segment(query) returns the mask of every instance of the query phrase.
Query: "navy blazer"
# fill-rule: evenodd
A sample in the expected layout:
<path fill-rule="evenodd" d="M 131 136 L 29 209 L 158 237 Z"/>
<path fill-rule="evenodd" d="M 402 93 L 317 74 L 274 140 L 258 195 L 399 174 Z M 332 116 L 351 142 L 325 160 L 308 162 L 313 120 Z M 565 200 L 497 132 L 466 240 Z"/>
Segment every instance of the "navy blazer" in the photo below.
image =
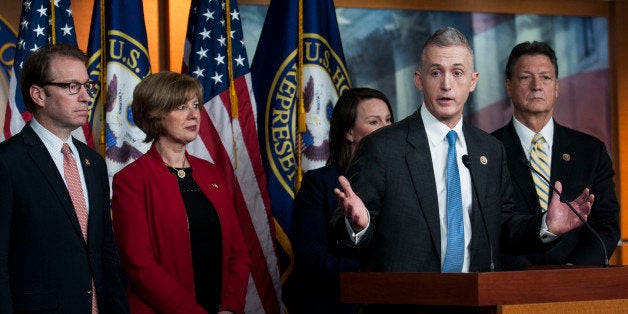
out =
<path fill-rule="evenodd" d="M 330 247 L 327 235 L 327 225 L 331 219 L 337 206 L 337 202 L 334 193 L 334 188 L 340 188 L 338 178 L 343 172 L 339 166 L 332 164 L 318 169 L 307 171 L 304 176 L 302 184 L 294 202 L 292 242 L 295 259 L 294 270 L 289 287 L 286 292 L 289 301 L 288 308 L 291 312 L 300 313 L 353 313 L 353 308 L 348 305 L 341 305 L 339 301 L 339 272 L 359 272 L 359 263 L 357 258 L 342 257 Z"/>
<path fill-rule="evenodd" d="M 370 225 L 361 241 L 356 245 L 351 241 L 347 232 L 342 211 L 337 211 L 330 227 L 333 231 L 336 248 L 344 250 L 355 250 L 363 252 L 362 269 L 368 271 L 413 272 L 441 272 L 441 240 L 438 203 L 436 186 L 428 140 L 419 109 L 414 114 L 401 121 L 372 133 L 361 141 L 347 174 L 355 192 L 362 199 L 370 214 Z M 499 255 L 501 248 L 514 248 L 522 252 L 536 249 L 543 246 L 539 236 L 542 218 L 529 215 L 517 215 L 514 209 L 511 184 L 506 162 L 505 152 L 500 142 L 480 129 L 464 123 L 463 130 L 471 163 L 471 174 L 476 184 L 478 194 L 473 199 L 471 219 L 472 236 L 470 246 L 470 272 L 488 271 L 490 263 L 489 247 L 477 200 L 482 206 L 495 259 L 495 268 L 500 270 Z"/>
<path fill-rule="evenodd" d="M 108 177 L 104 160 L 101 156 L 81 142 L 73 140 L 78 151 L 85 178 L 89 200 L 88 235 L 87 244 L 83 238 L 76 214 L 67 188 L 47 149 L 28 123 L 20 133 L 0 144 L 0 313 L 21 313 L 31 311 L 42 313 L 87 313 L 91 312 L 92 278 L 96 289 L 100 313 L 129 313 L 111 224 Z"/>
<path fill-rule="evenodd" d="M 604 144 L 595 137 L 567 128 L 555 123 L 551 165 L 551 182 L 560 181 L 563 187 L 563 195 L 568 202 L 574 199 L 588 187 L 595 198 L 588 220 L 592 228 L 598 232 L 607 247 L 609 258 L 616 247 L 620 236 L 619 227 L 619 206 L 615 192 L 613 180 L 614 173 L 611 160 Z M 587 228 L 580 228 L 563 235 L 557 243 L 547 250 L 542 250 L 526 255 L 504 255 L 503 260 L 505 269 L 524 269 L 531 265 L 557 265 L 570 263 L 577 265 L 603 265 L 603 254 L 599 242 Z M 514 199 L 520 212 L 542 216 L 530 170 L 519 161 L 525 156 L 522 146 L 511 119 L 510 123 L 492 133 L 497 138 L 504 143 L 508 159 L 508 164 L 513 183 Z"/>

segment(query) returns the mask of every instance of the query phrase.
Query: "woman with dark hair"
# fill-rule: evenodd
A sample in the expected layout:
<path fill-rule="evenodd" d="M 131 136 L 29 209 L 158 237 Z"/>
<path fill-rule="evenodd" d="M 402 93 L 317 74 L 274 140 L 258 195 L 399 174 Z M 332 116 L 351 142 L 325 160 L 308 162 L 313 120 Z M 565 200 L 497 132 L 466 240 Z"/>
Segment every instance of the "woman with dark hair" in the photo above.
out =
<path fill-rule="evenodd" d="M 129 279 L 127 294 L 132 313 L 243 313 L 250 263 L 235 211 L 233 186 L 218 166 L 190 155 L 186 151 L 186 145 L 197 137 L 200 125 L 202 97 L 202 88 L 198 81 L 188 76 L 168 71 L 164 71 L 149 76 L 140 82 L 134 90 L 132 108 L 134 122 L 146 135 L 146 142 L 154 140 L 148 152 L 116 174 L 113 179 L 113 225 L 123 268 Z"/>
<path fill-rule="evenodd" d="M 393 117 L 391 106 L 385 95 L 376 90 L 368 88 L 355 88 L 347 91 L 339 98 L 333 110 L 329 135 L 330 153 L 326 166 L 315 170 L 311 170 L 305 173 L 301 188 L 295 198 L 294 207 L 292 245 L 295 257 L 295 268 L 287 294 L 290 301 L 288 305 L 291 312 L 298 313 L 351 313 L 353 307 L 339 303 L 339 273 L 347 271 L 359 271 L 359 264 L 357 259 L 339 256 L 330 250 L 326 233 L 327 224 L 336 208 L 337 204 L 334 194 L 334 188 L 339 188 L 338 177 L 344 174 L 361 139 L 373 131 L 392 123 Z"/>

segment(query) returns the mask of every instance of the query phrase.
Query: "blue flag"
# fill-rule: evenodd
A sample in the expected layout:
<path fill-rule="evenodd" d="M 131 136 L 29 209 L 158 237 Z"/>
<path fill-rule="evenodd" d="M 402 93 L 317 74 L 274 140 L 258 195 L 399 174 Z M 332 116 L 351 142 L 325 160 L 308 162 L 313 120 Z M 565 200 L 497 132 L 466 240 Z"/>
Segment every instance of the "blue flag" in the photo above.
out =
<path fill-rule="evenodd" d="M 9 93 L 9 85 L 14 56 L 16 51 L 17 33 L 5 19 L 0 14 L 0 48 L 0 73 L 0 126 L 4 125 L 4 116 L 6 112 L 6 106 L 8 105 Z"/>
<path fill-rule="evenodd" d="M 267 176 L 272 211 L 277 224 L 277 233 L 283 283 L 292 271 L 293 255 L 289 237 L 292 230 L 292 208 L 300 173 L 325 165 L 329 152 L 328 140 L 329 123 L 333 106 L 342 92 L 350 88 L 350 84 L 337 23 L 333 0 L 273 0 L 270 4 L 251 69 L 254 90 L 258 106 L 258 125 L 262 157 Z M 304 105 L 304 118 L 307 130 L 297 131 L 298 116 L 297 112 L 299 91 L 303 95 Z M 303 31 L 299 35 L 299 2 L 303 4 Z M 302 54 L 297 48 L 300 36 L 302 40 Z M 299 57 L 304 62 L 299 70 Z M 302 73 L 301 79 L 297 78 L 300 69 Z"/>
<path fill-rule="evenodd" d="M 88 46 L 89 65 L 88 72 L 91 80 L 98 82 L 98 95 L 94 100 L 92 108 L 99 111 L 91 115 L 102 119 L 104 102 L 105 126 L 105 157 L 110 178 L 119 170 L 139 157 L 150 148 L 150 143 L 144 143 L 145 134 L 134 124 L 131 113 L 132 94 L 135 86 L 145 77 L 150 74 L 150 63 L 147 47 L 147 39 L 142 4 L 142 0 L 95 0 Z M 106 43 L 104 49 L 100 43 Z M 101 23 L 104 16 L 105 24 Z"/>
<path fill-rule="evenodd" d="M 10 81 L 9 103 L 6 109 L 3 131 L 0 140 L 8 138 L 19 132 L 26 123 L 32 119 L 32 114 L 26 110 L 19 87 L 22 65 L 31 53 L 43 46 L 50 44 L 65 43 L 77 45 L 73 16 L 69 0 L 58 0 L 54 1 L 46 0 L 23 0 L 17 45 Z M 82 127 L 72 132 L 73 136 L 93 147 L 93 141 L 91 133 L 91 125 L 87 123 Z"/>

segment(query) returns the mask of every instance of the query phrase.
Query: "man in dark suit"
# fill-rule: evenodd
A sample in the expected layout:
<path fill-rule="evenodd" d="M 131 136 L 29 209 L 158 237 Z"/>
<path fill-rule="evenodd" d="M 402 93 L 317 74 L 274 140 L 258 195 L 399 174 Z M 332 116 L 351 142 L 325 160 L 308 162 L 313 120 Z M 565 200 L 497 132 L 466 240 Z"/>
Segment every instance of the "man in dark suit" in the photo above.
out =
<path fill-rule="evenodd" d="M 475 89 L 478 77 L 473 67 L 473 53 L 465 36 L 452 27 L 435 31 L 423 47 L 419 69 L 414 76 L 415 85 L 424 94 L 423 104 L 417 112 L 402 121 L 374 132 L 362 140 L 347 174 L 351 184 L 343 177 L 340 178 L 342 190 L 336 190 L 340 206 L 329 228 L 337 248 L 344 250 L 356 250 L 364 254 L 362 265 L 365 271 L 416 272 L 466 272 L 487 271 L 491 269 L 491 251 L 499 257 L 500 248 L 511 248 L 523 251 L 533 250 L 545 246 L 541 235 L 546 233 L 561 234 L 582 225 L 565 205 L 553 198 L 546 217 L 516 214 L 511 196 L 512 190 L 503 147 L 500 142 L 486 133 L 462 121 L 462 112 L 469 93 Z M 586 189 L 572 204 L 586 217 L 594 198 Z M 469 155 L 470 171 L 464 165 L 462 155 Z M 472 182 L 476 182 L 477 194 L 473 193 Z M 499 261 L 495 260 L 495 269 L 500 269 Z"/>
<path fill-rule="evenodd" d="M 28 111 L 33 114 L 33 119 L 16 135 L 0 144 L 0 313 L 129 313 L 111 225 L 108 176 L 103 158 L 87 146 L 71 137 L 71 132 L 86 123 L 88 115 L 88 104 L 95 85 L 89 79 L 85 64 L 87 58 L 78 48 L 65 44 L 42 46 L 23 63 L 21 82 L 22 95 Z"/>
<path fill-rule="evenodd" d="M 530 160 L 532 166 L 537 167 L 537 159 L 547 173 L 543 175 L 553 181 L 561 181 L 564 187 L 563 194 L 567 200 L 574 198 L 581 189 L 588 187 L 595 196 L 588 222 L 604 242 L 610 256 L 614 250 L 619 238 L 619 206 L 614 188 L 612 163 L 604 144 L 595 137 L 564 127 L 555 122 L 552 116 L 558 93 L 558 68 L 556 55 L 551 47 L 545 43 L 537 42 L 524 42 L 514 47 L 510 54 L 506 68 L 506 90 L 514 106 L 514 117 L 507 125 L 493 132 L 494 136 L 503 142 L 506 150 L 508 165 L 513 184 L 513 196 L 519 212 L 539 216 L 543 216 L 546 196 L 553 194 L 539 177 L 528 168 L 525 163 L 526 158 Z M 555 265 L 564 264 L 587 265 L 602 265 L 604 260 L 602 247 L 593 233 L 585 228 L 579 228 L 563 235 L 561 240 L 547 250 L 540 250 L 527 255 L 503 255 L 503 265 L 505 269 L 524 269 L 531 265 Z M 539 141 L 541 158 L 535 157 L 535 144 Z"/>

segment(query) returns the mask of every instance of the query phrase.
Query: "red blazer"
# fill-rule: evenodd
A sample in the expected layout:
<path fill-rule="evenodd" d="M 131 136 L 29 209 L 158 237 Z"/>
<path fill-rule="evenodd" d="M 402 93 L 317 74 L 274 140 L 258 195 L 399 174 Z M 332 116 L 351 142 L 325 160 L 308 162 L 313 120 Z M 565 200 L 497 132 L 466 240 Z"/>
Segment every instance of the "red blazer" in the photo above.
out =
<path fill-rule="evenodd" d="M 176 176 L 171 174 L 153 145 L 146 154 L 117 173 L 113 179 L 113 197 L 112 204 L 114 233 L 119 250 L 123 268 L 130 281 L 127 291 L 131 313 L 207 313 L 196 301 L 194 286 L 191 250 L 186 211 Z M 202 191 L 208 198 L 216 209 L 221 224 L 222 236 L 222 293 L 220 310 L 229 310 L 239 313 L 243 313 L 250 266 L 247 250 L 238 222 L 234 206 L 233 187 L 225 178 L 220 168 L 208 162 L 186 154 L 193 171 L 192 175 Z"/>

